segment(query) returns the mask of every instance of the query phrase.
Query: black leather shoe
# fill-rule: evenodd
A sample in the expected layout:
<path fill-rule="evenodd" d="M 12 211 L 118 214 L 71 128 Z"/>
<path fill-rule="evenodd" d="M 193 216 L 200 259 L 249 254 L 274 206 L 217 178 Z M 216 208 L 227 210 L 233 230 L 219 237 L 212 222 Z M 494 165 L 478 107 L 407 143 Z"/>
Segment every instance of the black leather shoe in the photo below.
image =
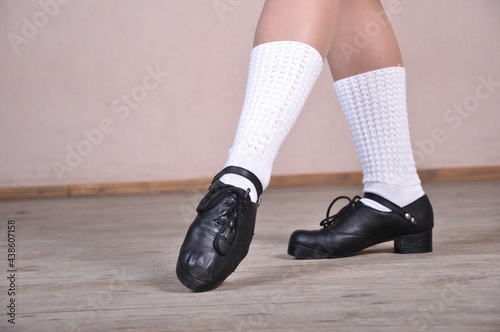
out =
<path fill-rule="evenodd" d="M 411 253 L 423 253 L 432 251 L 433 210 L 428 197 L 425 195 L 408 205 L 402 208 L 378 195 L 371 193 L 365 193 L 364 197 L 374 200 L 392 210 L 391 212 L 382 212 L 365 205 L 360 201 L 360 197 L 356 196 L 352 199 L 345 196 L 337 197 L 329 206 L 326 217 L 320 224 L 323 228 L 319 230 L 311 231 L 299 230 L 292 233 L 289 241 L 288 254 L 298 258 L 318 259 L 323 258 L 337 258 L 353 255 L 366 248 L 384 242 L 394 240 L 395 252 L 404 254 Z M 336 201 L 343 198 L 350 202 L 336 214 L 330 217 L 330 209 Z"/>
<path fill-rule="evenodd" d="M 216 175 L 213 180 L 208 192 L 198 205 L 197 210 L 198 214 L 189 229 L 180 250 L 176 271 L 178 279 L 187 287 L 196 292 L 212 290 L 216 288 L 232 273 L 247 254 L 253 235 L 258 204 L 252 202 L 249 195 L 250 189 L 246 190 L 222 183 L 218 178 L 228 173 L 238 174 L 247 178 L 255 185 L 259 199 L 262 193 L 262 187 L 260 182 L 254 174 L 240 167 L 229 166 Z"/>

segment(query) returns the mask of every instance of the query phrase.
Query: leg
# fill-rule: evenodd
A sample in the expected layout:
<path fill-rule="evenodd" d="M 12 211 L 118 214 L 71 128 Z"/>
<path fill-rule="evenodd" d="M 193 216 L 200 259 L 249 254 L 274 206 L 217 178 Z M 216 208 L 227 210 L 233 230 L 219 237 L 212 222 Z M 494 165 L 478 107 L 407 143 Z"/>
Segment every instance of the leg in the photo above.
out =
<path fill-rule="evenodd" d="M 337 93 L 354 139 L 363 170 L 364 198 L 355 197 L 336 215 L 328 217 L 320 223 L 324 228 L 318 231 L 296 231 L 291 235 L 288 251 L 290 255 L 303 258 L 345 257 L 354 254 L 367 247 L 386 241 L 394 240 L 396 253 L 420 253 L 432 251 L 433 214 L 431 204 L 423 192 L 415 166 L 410 140 L 406 104 L 406 87 L 405 74 L 398 45 L 390 24 L 384 17 L 380 0 L 367 0 L 361 1 L 343 0 L 340 5 L 339 20 L 328 58 Z"/>
<path fill-rule="evenodd" d="M 364 174 L 365 191 L 376 193 L 402 206 L 409 204 L 424 194 L 416 170 L 410 141 L 406 105 L 406 91 L 405 70 L 401 67 L 402 59 L 398 44 L 390 23 L 379 0 L 367 0 L 363 1 L 342 1 L 338 29 L 333 41 L 328 58 L 338 96 L 352 132 L 361 162 Z M 356 97 L 356 105 L 352 102 Z M 368 199 L 362 201 L 370 203 Z"/>
<path fill-rule="evenodd" d="M 255 36 L 255 46 L 252 51 L 245 99 L 234 142 L 223 170 L 214 179 L 208 193 L 197 208 L 198 215 L 189 229 L 180 251 L 177 267 L 177 276 L 184 285 L 195 291 L 204 291 L 216 288 L 232 273 L 247 254 L 253 234 L 259 197 L 269 182 L 273 162 L 280 147 L 303 106 L 322 69 L 323 60 L 330 48 L 336 23 L 338 0 L 269 0 L 265 3 Z"/>
<path fill-rule="evenodd" d="M 255 33 L 254 48 L 252 52 L 245 100 L 235 139 L 225 166 L 239 166 L 256 174 L 265 190 L 269 182 L 274 160 L 283 141 L 300 112 L 322 68 L 322 59 L 326 56 L 332 41 L 336 24 L 338 1 L 326 0 L 268 0 L 265 4 Z M 252 184 L 246 178 L 233 174 L 228 174 L 220 178 L 222 182 L 245 189 L 250 188 L 250 195 L 254 203 L 258 198 Z"/>
<path fill-rule="evenodd" d="M 402 65 L 402 59 L 398 43 L 391 25 L 379 0 L 349 1 L 343 0 L 340 5 L 340 12 L 337 29 L 328 54 L 328 60 L 332 76 L 335 81 L 370 71 L 389 67 Z"/>
<path fill-rule="evenodd" d="M 324 59 L 328 52 L 334 36 L 337 23 L 337 16 L 339 0 L 267 0 L 262 11 L 256 30 L 254 42 L 254 46 L 270 42 L 281 41 L 294 41 L 304 43 L 316 49 Z"/>

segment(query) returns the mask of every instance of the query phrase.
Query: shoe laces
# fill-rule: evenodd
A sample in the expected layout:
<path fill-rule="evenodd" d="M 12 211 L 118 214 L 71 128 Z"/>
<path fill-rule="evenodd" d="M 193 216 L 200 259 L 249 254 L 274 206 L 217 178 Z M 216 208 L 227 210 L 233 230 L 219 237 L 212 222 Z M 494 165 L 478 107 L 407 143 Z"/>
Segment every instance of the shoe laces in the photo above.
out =
<path fill-rule="evenodd" d="M 227 195 L 230 198 L 223 203 L 228 208 L 221 209 L 217 217 L 212 220 L 218 225 L 222 225 L 220 232 L 222 234 L 227 229 L 229 229 L 231 233 L 234 233 L 235 228 L 235 224 L 231 221 L 238 219 L 238 214 L 241 208 L 245 208 L 242 201 L 238 195 L 232 192 L 228 192 Z"/>
<path fill-rule="evenodd" d="M 223 235 L 228 231 L 236 236 L 237 228 L 241 214 L 240 212 L 247 209 L 243 201 L 249 196 L 249 191 L 248 189 L 244 196 L 234 192 L 229 188 L 221 190 L 211 198 L 216 201 L 220 198 L 224 199 L 224 207 L 219 210 L 217 216 L 212 221 L 220 227 L 214 239 L 214 247 L 221 255 L 225 255 L 224 250 L 220 249 L 219 240 L 221 237 L 223 241 L 230 242 Z M 198 212 L 202 213 L 214 203 L 212 203 L 204 208 L 200 208 Z M 231 247 L 234 245 L 235 241 L 232 240 Z"/>
<path fill-rule="evenodd" d="M 327 227 L 334 224 L 338 221 L 346 217 L 354 206 L 361 198 L 361 197 L 357 195 L 352 198 L 345 196 L 339 196 L 332 201 L 329 206 L 326 213 L 326 218 L 320 222 L 320 226 Z M 348 200 L 348 204 L 343 207 L 334 215 L 330 215 L 331 209 L 336 202 L 340 200 L 340 199 L 344 199 Z"/>

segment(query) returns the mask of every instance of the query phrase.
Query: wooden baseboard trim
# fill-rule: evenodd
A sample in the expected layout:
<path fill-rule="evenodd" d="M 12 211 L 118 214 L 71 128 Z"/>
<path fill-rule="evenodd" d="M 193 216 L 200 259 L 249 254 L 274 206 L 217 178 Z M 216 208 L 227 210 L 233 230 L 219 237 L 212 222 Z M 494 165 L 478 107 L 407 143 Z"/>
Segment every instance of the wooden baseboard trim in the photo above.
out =
<path fill-rule="evenodd" d="M 60 197 L 120 195 L 127 194 L 152 194 L 174 192 L 181 192 L 201 190 L 206 190 L 211 179 L 195 179 L 193 180 L 161 181 L 118 183 L 84 184 L 77 184 L 61 186 L 23 187 L 0 188 L 0 199 L 14 199 Z M 269 187 L 325 186 L 336 185 L 352 185 L 361 184 L 362 172 L 349 172 L 347 173 L 319 174 L 273 176 L 271 180 Z M 422 182 L 437 182 L 483 180 L 500 180 L 500 165 L 491 167 L 481 167 L 434 169 L 418 170 Z"/>
<path fill-rule="evenodd" d="M 500 166 L 493 166 L 491 167 L 480 167 L 458 168 L 436 169 L 419 170 L 418 172 L 422 182 L 439 182 L 462 181 L 487 180 L 496 180 L 500 179 Z"/>

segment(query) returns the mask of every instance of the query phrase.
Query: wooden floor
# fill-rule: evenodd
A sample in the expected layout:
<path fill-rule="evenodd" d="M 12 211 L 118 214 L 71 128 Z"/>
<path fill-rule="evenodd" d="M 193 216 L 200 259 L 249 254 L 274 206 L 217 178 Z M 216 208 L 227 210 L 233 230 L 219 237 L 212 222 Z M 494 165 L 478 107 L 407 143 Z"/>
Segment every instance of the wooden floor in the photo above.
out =
<path fill-rule="evenodd" d="M 434 204 L 436 220 L 433 254 L 401 255 L 393 253 L 392 243 L 379 245 L 350 258 L 315 261 L 294 259 L 286 254 L 288 237 L 293 230 L 300 228 L 316 229 L 331 199 L 341 194 L 354 195 L 360 193 L 361 187 L 326 187 L 267 190 L 259 209 L 256 233 L 249 255 L 219 289 L 205 293 L 192 293 L 178 282 L 175 275 L 175 265 L 180 244 L 194 215 L 194 209 L 204 193 L 185 193 L 160 195 L 22 200 L 0 202 L 1 217 L 0 244 L 1 302 L 0 331 L 96 331 L 100 330 L 197 331 L 269 330 L 278 331 L 302 330 L 311 331 L 500 331 L 500 181 L 425 184 L 424 188 Z M 16 327 L 7 322 L 7 219 L 16 219 Z"/>

